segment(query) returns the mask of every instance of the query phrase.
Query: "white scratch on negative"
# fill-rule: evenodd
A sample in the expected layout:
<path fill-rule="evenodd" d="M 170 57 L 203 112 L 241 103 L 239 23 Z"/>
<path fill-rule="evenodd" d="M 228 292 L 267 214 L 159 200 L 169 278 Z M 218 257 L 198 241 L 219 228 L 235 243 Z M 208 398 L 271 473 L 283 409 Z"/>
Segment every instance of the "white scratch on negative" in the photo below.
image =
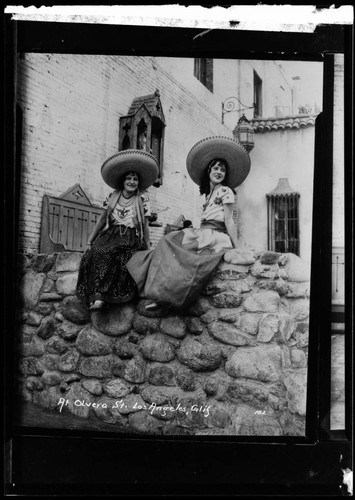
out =
<path fill-rule="evenodd" d="M 347 487 L 349 495 L 352 496 L 353 494 L 353 471 L 348 468 L 344 469 L 342 469 L 343 475 L 343 485 L 344 483 Z"/>
<path fill-rule="evenodd" d="M 332 6 L 318 9 L 314 6 L 269 5 L 231 6 L 224 8 L 217 6 L 206 8 L 202 6 L 187 6 L 172 4 L 170 5 L 128 5 L 88 6 L 84 5 L 41 7 L 32 6 L 28 7 L 12 5 L 5 8 L 5 13 L 11 13 L 13 20 L 25 20 L 55 22 L 88 23 L 134 25 L 182 27 L 189 27 L 209 29 L 223 29 L 246 30 L 313 32 L 319 24 L 353 24 L 353 5 Z"/>

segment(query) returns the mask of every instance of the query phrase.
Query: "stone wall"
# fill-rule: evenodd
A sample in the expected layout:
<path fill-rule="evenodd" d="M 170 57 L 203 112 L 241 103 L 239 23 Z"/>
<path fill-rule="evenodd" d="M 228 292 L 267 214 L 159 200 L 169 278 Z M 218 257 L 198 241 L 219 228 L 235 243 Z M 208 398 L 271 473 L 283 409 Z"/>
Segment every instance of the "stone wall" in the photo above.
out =
<path fill-rule="evenodd" d="M 263 436 L 304 435 L 305 429 L 309 299 L 309 270 L 301 259 L 294 255 L 266 252 L 256 255 L 247 250 L 233 250 L 226 253 L 223 261 L 198 301 L 182 314 L 172 311 L 145 312 L 146 300 L 142 299 L 123 305 L 107 305 L 105 309 L 91 313 L 75 297 L 76 280 L 81 254 L 70 252 L 50 255 L 21 254 L 19 275 L 18 376 L 19 397 L 30 404 L 65 415 L 72 415 L 90 421 L 110 423 L 120 432 L 172 435 L 256 435 Z"/>

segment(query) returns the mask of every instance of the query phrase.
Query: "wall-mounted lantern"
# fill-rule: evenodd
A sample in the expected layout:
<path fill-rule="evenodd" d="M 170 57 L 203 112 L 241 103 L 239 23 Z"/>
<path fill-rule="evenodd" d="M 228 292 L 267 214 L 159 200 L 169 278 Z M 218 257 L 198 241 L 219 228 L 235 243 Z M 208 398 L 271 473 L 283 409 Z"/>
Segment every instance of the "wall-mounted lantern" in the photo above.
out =
<path fill-rule="evenodd" d="M 253 149 L 254 145 L 254 130 L 251 124 L 244 114 L 243 114 L 239 120 L 236 126 L 233 131 L 233 134 L 236 140 L 245 148 L 248 153 Z"/>
<path fill-rule="evenodd" d="M 233 134 L 237 141 L 241 143 L 248 153 L 253 149 L 254 145 L 254 131 L 252 126 L 249 120 L 245 116 L 244 111 L 248 109 L 255 109 L 255 104 L 248 106 L 244 105 L 237 97 L 231 96 L 226 99 L 222 103 L 222 125 L 224 122 L 224 114 L 232 112 L 243 112 L 243 113 L 233 131 Z"/>
<path fill-rule="evenodd" d="M 226 100 L 222 102 L 222 124 L 224 124 L 224 115 L 231 112 L 240 112 L 244 111 L 248 109 L 253 109 L 255 108 L 255 104 L 254 102 L 252 106 L 247 106 L 242 103 L 237 97 L 232 96 L 225 99 Z M 240 105 L 243 107 L 238 107 Z"/>

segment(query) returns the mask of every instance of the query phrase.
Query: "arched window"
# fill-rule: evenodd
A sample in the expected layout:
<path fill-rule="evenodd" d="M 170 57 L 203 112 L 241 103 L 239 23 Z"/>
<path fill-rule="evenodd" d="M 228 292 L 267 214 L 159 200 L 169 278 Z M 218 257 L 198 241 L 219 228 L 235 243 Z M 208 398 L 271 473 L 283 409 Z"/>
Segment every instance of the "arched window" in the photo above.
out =
<path fill-rule="evenodd" d="M 137 143 L 136 147 L 141 150 L 145 150 L 149 152 L 147 148 L 147 126 L 144 119 L 142 118 L 138 124 L 137 129 Z"/>

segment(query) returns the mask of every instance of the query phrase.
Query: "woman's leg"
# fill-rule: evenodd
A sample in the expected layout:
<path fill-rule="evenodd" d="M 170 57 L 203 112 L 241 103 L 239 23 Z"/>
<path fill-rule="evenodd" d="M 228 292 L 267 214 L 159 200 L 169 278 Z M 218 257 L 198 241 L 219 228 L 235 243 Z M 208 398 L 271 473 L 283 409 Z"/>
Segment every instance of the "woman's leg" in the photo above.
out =
<path fill-rule="evenodd" d="M 84 268 L 86 271 L 86 294 L 92 303 L 91 311 L 102 307 L 102 302 L 113 303 L 122 303 L 127 302 L 135 297 L 137 293 L 137 288 L 133 279 L 126 268 L 126 263 L 130 260 L 132 256 L 142 248 L 142 243 L 140 237 L 136 235 L 135 229 L 129 228 L 124 232 L 118 226 L 110 228 L 106 233 L 98 237 L 89 253 L 88 262 Z"/>
<path fill-rule="evenodd" d="M 147 252 L 139 252 L 133 256 L 127 266 L 138 287 L 139 295 L 152 301 L 146 308 L 153 311 L 157 304 L 161 306 L 167 304 L 177 309 L 183 309 L 190 306 L 193 301 L 197 298 L 208 281 L 223 256 L 223 253 L 202 254 L 192 251 L 189 245 L 187 249 L 181 242 L 184 235 L 183 231 L 169 233 L 161 239 L 155 249 Z"/>

